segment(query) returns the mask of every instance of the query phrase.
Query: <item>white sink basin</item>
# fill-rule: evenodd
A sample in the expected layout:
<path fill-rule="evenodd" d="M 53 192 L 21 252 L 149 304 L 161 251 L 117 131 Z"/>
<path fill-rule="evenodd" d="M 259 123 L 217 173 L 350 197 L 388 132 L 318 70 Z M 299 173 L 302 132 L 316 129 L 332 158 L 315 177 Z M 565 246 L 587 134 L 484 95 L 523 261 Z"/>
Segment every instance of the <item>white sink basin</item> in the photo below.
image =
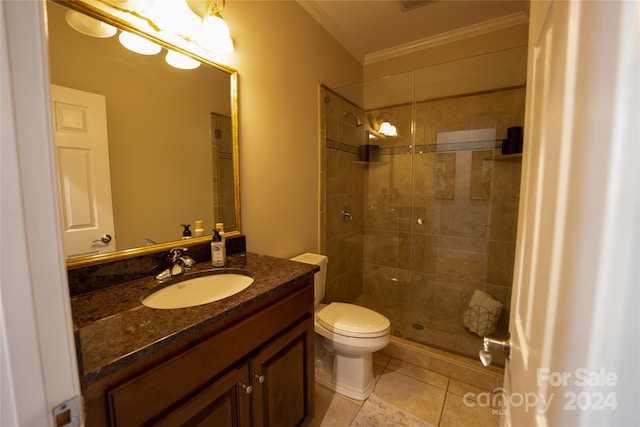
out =
<path fill-rule="evenodd" d="M 173 309 L 191 307 L 205 304 L 231 296 L 245 289 L 253 283 L 254 279 L 247 275 L 234 272 L 226 272 L 224 273 L 212 274 L 181 281 L 158 290 L 143 299 L 142 304 L 148 307 L 159 309 Z"/>

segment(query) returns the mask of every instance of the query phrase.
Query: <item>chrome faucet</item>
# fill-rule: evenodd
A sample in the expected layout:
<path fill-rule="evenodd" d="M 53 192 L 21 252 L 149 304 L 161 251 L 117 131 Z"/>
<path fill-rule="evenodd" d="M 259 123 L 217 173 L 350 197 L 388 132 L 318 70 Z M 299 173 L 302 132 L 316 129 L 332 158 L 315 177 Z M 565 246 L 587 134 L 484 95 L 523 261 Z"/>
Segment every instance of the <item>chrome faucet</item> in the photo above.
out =
<path fill-rule="evenodd" d="M 169 251 L 170 267 L 155 276 L 156 280 L 160 280 L 161 281 L 182 274 L 186 270 L 193 266 L 195 262 L 192 258 L 182 254 L 188 250 L 188 248 L 180 247 L 176 247 L 178 248 L 173 248 Z"/>

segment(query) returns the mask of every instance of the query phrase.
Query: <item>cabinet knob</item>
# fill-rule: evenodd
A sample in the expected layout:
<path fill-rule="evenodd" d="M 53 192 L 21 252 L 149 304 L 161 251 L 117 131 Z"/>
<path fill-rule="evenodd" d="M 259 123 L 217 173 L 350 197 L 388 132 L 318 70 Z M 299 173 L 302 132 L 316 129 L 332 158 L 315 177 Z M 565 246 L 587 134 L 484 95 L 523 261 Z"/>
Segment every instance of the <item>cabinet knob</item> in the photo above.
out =
<path fill-rule="evenodd" d="M 265 380 L 265 376 L 263 375 L 259 375 L 255 373 L 253 373 L 253 377 L 258 380 L 259 383 L 263 383 Z"/>
<path fill-rule="evenodd" d="M 239 383 L 241 387 L 245 390 L 246 394 L 251 394 L 253 389 L 251 385 L 246 385 L 242 383 Z"/>

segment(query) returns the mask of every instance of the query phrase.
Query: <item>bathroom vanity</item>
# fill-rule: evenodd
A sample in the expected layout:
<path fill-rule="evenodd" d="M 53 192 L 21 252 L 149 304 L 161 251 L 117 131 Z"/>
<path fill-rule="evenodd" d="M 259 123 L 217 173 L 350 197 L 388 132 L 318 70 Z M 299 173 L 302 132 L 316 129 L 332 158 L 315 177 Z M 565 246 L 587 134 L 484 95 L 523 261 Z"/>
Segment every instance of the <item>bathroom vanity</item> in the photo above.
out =
<path fill-rule="evenodd" d="M 294 426 L 303 424 L 314 415 L 313 310 L 313 278 L 317 266 L 248 253 L 230 256 L 226 267 L 243 269 L 251 273 L 255 282 L 246 289 L 228 298 L 199 306 L 177 309 L 153 309 L 142 305 L 141 300 L 159 284 L 151 276 L 72 297 L 72 307 L 81 375 L 82 394 L 85 400 L 87 426 L 189 425 L 252 426 Z M 192 273 L 212 268 L 209 261 L 194 265 Z"/>

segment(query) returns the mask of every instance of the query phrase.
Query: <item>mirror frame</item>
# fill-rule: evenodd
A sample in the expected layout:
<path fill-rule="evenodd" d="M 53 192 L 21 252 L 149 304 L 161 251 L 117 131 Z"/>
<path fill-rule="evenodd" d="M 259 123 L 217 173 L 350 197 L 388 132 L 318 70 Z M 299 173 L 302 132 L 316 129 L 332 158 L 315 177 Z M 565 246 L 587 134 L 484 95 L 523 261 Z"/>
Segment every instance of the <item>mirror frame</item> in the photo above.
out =
<path fill-rule="evenodd" d="M 238 71 L 232 67 L 215 62 L 211 59 L 158 37 L 132 21 L 141 20 L 153 28 L 154 24 L 150 21 L 136 14 L 131 14 L 131 21 L 126 19 L 129 12 L 124 12 L 111 7 L 105 3 L 88 0 L 44 0 L 43 4 L 45 15 L 48 2 L 59 4 L 66 8 L 80 12 L 121 29 L 134 33 L 151 40 L 165 48 L 173 50 L 191 57 L 206 65 L 210 66 L 229 75 L 230 81 L 230 101 L 233 151 L 234 195 L 236 230 L 225 233 L 227 237 L 241 235 L 241 217 L 239 171 L 238 102 Z M 70 269 L 109 262 L 167 251 L 176 246 L 187 247 L 210 242 L 213 236 L 209 235 L 201 237 L 196 237 L 186 240 L 179 240 L 153 245 L 70 259 L 66 260 L 66 268 Z"/>

